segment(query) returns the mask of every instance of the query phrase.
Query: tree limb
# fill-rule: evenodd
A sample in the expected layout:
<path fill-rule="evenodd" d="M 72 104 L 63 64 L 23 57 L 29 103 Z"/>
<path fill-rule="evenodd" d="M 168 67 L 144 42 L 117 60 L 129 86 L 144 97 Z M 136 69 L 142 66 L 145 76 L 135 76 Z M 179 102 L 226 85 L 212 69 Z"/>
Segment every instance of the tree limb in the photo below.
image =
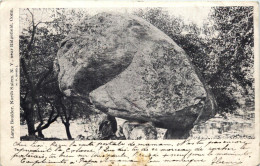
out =
<path fill-rule="evenodd" d="M 45 77 L 49 77 L 47 76 L 51 74 L 53 70 L 53 66 L 51 65 L 48 71 L 44 74 L 43 75 L 39 80 L 37 84 L 36 83 L 36 88 L 34 89 L 39 89 L 41 84 L 44 80 L 45 79 L 47 78 Z"/>
<path fill-rule="evenodd" d="M 33 90 L 34 90 L 34 87 L 31 80 L 29 76 L 29 74 L 27 70 L 26 65 L 24 58 L 22 58 L 20 59 L 21 63 L 21 66 L 22 68 L 27 81 L 30 86 L 30 89 Z"/>

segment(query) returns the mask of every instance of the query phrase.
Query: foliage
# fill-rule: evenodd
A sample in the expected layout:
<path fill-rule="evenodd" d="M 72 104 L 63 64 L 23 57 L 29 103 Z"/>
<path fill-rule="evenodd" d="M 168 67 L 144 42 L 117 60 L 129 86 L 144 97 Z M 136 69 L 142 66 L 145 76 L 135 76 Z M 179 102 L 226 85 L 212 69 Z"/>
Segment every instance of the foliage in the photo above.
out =
<path fill-rule="evenodd" d="M 37 131 L 39 137 L 44 137 L 41 130 L 48 128 L 50 124 L 54 122 L 59 117 L 63 119 L 65 116 L 64 124 L 68 128 L 71 117 L 81 116 L 79 111 L 73 112 L 72 105 L 68 100 L 61 101 L 63 96 L 59 89 L 57 78 L 57 72 L 56 74 L 53 68 L 53 64 L 59 47 L 59 42 L 63 40 L 65 36 L 69 33 L 74 23 L 80 20 L 86 14 L 82 11 L 75 12 L 75 10 L 55 9 L 21 9 L 20 26 L 22 30 L 20 33 L 20 48 L 21 74 L 21 115 L 27 123 L 28 127 L 28 135 L 34 135 Z M 36 129 L 34 125 L 38 120 L 39 124 Z M 66 131 L 69 132 L 69 131 L 66 127 Z"/>
<path fill-rule="evenodd" d="M 253 28 L 253 7 L 215 7 L 210 16 L 214 22 L 214 30 L 218 32 L 218 35 L 209 42 L 210 45 L 214 50 L 218 56 L 218 68 L 217 72 L 213 75 L 209 83 L 212 87 L 212 90 L 217 98 L 220 106 L 224 109 L 228 109 L 232 110 L 239 106 L 239 100 L 236 100 L 238 94 L 243 95 L 240 97 L 250 100 L 254 100 L 253 87 L 253 70 L 254 58 L 253 49 L 254 45 L 253 36 L 254 33 Z"/>

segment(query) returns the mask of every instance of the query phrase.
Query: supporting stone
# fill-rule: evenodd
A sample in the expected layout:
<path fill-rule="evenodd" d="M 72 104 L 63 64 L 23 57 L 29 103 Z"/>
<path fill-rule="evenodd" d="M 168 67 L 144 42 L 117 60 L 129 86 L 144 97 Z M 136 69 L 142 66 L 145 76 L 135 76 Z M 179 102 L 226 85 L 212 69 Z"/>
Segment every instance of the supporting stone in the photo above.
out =
<path fill-rule="evenodd" d="M 164 139 L 187 139 L 190 135 L 190 133 L 191 129 L 176 130 L 172 129 L 168 129 L 165 134 L 164 137 Z"/>
<path fill-rule="evenodd" d="M 157 132 L 156 128 L 151 124 L 153 123 L 147 123 L 131 122 L 127 121 L 122 125 L 124 135 L 126 139 L 133 140 L 150 140 L 157 139 Z"/>

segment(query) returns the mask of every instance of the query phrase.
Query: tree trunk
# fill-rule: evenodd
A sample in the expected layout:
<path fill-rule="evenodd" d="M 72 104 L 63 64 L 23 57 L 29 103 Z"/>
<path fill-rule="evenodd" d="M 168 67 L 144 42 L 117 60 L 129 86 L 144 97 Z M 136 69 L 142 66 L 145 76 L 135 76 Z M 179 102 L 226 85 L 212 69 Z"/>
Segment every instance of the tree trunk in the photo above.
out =
<path fill-rule="evenodd" d="M 34 112 L 32 108 L 26 108 L 25 110 L 24 108 L 25 114 L 25 119 L 27 124 L 28 130 L 28 132 L 29 136 L 35 136 L 35 132 L 34 119 Z"/>
<path fill-rule="evenodd" d="M 38 137 L 43 138 L 44 138 L 44 136 L 42 132 L 42 129 L 38 129 Z"/>
<path fill-rule="evenodd" d="M 67 123 L 64 123 L 66 130 L 67 137 L 70 141 L 71 140 L 73 139 L 70 132 L 70 128 L 68 127 L 70 127 L 70 123 L 69 122 L 65 122 Z"/>

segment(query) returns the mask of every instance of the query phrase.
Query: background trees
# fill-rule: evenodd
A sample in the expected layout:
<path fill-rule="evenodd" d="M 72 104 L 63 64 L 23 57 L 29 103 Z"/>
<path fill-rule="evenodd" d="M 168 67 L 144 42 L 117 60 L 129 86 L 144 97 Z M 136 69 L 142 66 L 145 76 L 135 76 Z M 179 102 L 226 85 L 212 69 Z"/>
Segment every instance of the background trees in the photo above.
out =
<path fill-rule="evenodd" d="M 58 49 L 56 42 L 60 40 L 58 36 L 54 36 L 51 34 L 49 34 L 49 30 L 40 24 L 46 24 L 43 22 L 35 19 L 35 15 L 32 10 L 27 9 L 26 21 L 29 28 L 24 28 L 20 37 L 20 56 L 21 92 L 20 105 L 24 112 L 23 116 L 27 123 L 28 129 L 28 135 L 34 135 L 39 129 L 39 135 L 42 136 L 41 131 L 41 126 L 43 123 L 42 115 L 44 110 L 48 110 L 48 105 L 43 104 L 42 95 L 42 88 L 47 86 L 53 83 L 53 71 L 53 67 L 52 62 L 55 57 L 50 55 Z M 36 131 L 34 126 L 36 118 L 41 122 Z M 49 46 L 53 46 L 49 49 L 45 49 Z"/>
<path fill-rule="evenodd" d="M 20 19 L 20 30 L 21 28 L 19 44 L 20 42 L 20 63 L 21 87 L 20 103 L 22 110 L 21 119 L 25 120 L 28 127 L 28 135 L 34 136 L 37 132 L 39 137 L 44 137 L 41 131 L 45 129 L 59 117 L 61 117 L 67 130 L 68 140 L 72 138 L 69 131 L 69 121 L 71 118 L 70 114 L 71 110 L 68 111 L 68 104 L 64 106 L 63 99 L 64 97 L 59 90 L 57 79 L 57 74 L 52 67 L 59 47 L 59 43 L 69 32 L 75 22 L 80 20 L 84 13 L 80 11 L 60 9 L 21 9 L 22 13 Z M 36 128 L 35 126 L 35 122 L 39 122 Z M 74 107 L 69 107 L 70 110 Z M 63 119 L 64 115 L 65 119 Z"/>
<path fill-rule="evenodd" d="M 254 59 L 253 49 L 254 45 L 254 41 L 253 18 L 253 7 L 217 7 L 213 9 L 210 17 L 214 22 L 214 30 L 218 32 L 218 35 L 209 41 L 210 47 L 214 50 L 217 55 L 218 59 L 218 66 L 217 70 L 211 77 L 208 83 L 210 84 L 222 110 L 234 110 L 234 109 L 247 101 L 254 101 L 254 95 L 253 91 L 254 87 L 253 69 Z M 240 101 L 243 97 L 246 101 Z"/>

